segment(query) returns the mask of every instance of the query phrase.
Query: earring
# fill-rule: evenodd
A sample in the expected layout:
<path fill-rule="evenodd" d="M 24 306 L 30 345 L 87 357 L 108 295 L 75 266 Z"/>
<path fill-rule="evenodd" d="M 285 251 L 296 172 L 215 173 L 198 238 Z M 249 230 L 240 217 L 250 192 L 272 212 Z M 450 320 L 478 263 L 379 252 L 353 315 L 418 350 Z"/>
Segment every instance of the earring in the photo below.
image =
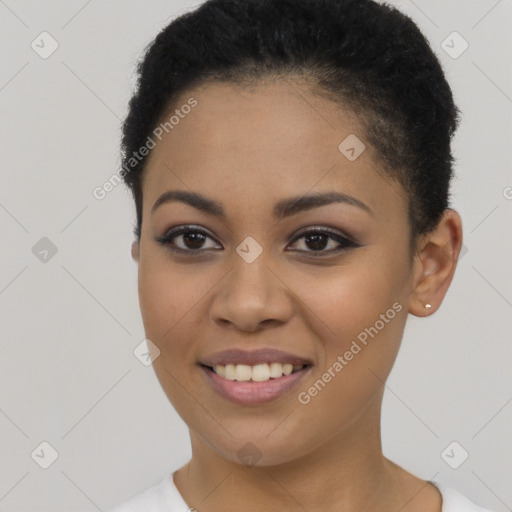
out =
<path fill-rule="evenodd" d="M 424 307 L 427 309 L 430 309 L 432 307 L 431 304 L 427 303 L 427 305 L 426 303 Z"/>

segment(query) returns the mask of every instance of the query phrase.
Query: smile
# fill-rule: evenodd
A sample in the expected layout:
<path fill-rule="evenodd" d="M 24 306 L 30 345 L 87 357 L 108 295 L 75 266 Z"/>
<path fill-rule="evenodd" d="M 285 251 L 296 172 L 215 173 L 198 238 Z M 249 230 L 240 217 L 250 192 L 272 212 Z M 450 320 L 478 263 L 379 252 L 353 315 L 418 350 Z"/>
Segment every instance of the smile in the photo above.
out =
<path fill-rule="evenodd" d="M 301 370 L 306 366 L 305 364 L 295 365 L 288 363 L 283 364 L 277 362 L 252 365 L 238 364 L 216 365 L 210 369 L 215 373 L 226 380 L 235 381 L 245 381 L 264 382 L 271 379 L 275 379 L 290 375 Z"/>
<path fill-rule="evenodd" d="M 200 365 L 211 388 L 220 396 L 238 405 L 251 406 L 260 406 L 286 396 L 308 375 L 312 368 L 310 364 L 294 365 L 287 363 L 263 363 L 254 365 L 236 364 L 216 365 L 212 367 Z"/>

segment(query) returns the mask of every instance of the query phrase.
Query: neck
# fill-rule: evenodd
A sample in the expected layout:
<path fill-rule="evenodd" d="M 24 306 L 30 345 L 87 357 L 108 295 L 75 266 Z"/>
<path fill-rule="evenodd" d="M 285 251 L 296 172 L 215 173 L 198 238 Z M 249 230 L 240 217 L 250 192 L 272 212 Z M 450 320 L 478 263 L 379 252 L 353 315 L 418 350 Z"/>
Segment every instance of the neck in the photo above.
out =
<path fill-rule="evenodd" d="M 189 463 L 175 473 L 175 484 L 189 505 L 201 512 L 225 511 L 227 503 L 239 504 L 244 511 L 272 511 L 292 510 L 314 512 L 377 510 L 395 510 L 398 494 L 403 493 L 400 483 L 402 470 L 385 458 L 382 453 L 380 430 L 380 395 L 355 422 L 313 450 L 292 461 L 270 466 L 245 466 L 222 457 L 191 430 L 192 457 Z"/>

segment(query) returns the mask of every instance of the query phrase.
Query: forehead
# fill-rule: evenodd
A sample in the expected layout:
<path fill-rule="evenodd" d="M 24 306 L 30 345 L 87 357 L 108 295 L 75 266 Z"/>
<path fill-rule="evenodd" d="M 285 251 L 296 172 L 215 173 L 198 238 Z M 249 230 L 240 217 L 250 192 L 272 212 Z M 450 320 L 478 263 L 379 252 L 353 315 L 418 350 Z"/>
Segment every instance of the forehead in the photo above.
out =
<path fill-rule="evenodd" d="M 186 91 L 173 105 L 172 110 L 162 117 L 163 123 L 176 113 L 173 125 L 152 150 L 148 158 L 143 186 L 144 208 L 149 209 L 160 194 L 167 189 L 176 188 L 198 192 L 235 207 L 261 207 L 293 195 L 335 190 L 352 195 L 371 205 L 373 209 L 388 213 L 394 209 L 399 214 L 405 212 L 406 199 L 402 188 L 381 174 L 377 154 L 367 141 L 359 119 L 348 109 L 313 93 L 307 84 L 286 79 L 249 86 L 210 82 Z M 180 109 L 192 100 L 198 103 L 193 109 Z"/>

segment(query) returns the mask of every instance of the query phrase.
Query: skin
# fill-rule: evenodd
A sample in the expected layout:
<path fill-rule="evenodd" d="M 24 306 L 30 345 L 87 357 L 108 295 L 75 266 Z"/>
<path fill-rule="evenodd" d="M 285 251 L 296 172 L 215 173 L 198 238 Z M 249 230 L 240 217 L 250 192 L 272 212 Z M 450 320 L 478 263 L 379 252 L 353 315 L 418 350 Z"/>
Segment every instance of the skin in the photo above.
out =
<path fill-rule="evenodd" d="M 175 103 L 182 106 L 193 95 L 199 105 L 151 151 L 143 181 L 143 219 L 140 241 L 133 242 L 132 255 L 139 265 L 139 299 L 146 336 L 162 351 L 152 363 L 162 388 L 190 430 L 193 458 L 174 474 L 174 482 L 188 505 L 202 512 L 225 511 L 225 503 L 237 503 L 244 511 L 363 511 L 440 512 L 442 499 L 437 489 L 383 457 L 380 433 L 380 414 L 385 381 L 396 358 L 408 314 L 425 317 L 438 310 L 454 274 L 462 240 L 461 218 L 453 209 L 446 210 L 436 229 L 420 239 L 411 265 L 408 249 L 407 197 L 401 187 L 380 173 L 378 156 L 369 144 L 355 161 L 349 161 L 337 147 L 352 132 L 364 143 L 364 135 L 356 117 L 343 107 L 313 93 L 306 83 L 290 79 L 262 82 L 250 87 L 209 82 L 188 91 Z M 234 347 L 249 350 L 268 346 L 275 347 L 312 360 L 313 367 L 297 388 L 274 401 L 260 406 L 238 406 L 217 394 L 208 383 L 197 361 L 218 351 Z M 298 402 L 297 394 L 313 385 L 362 332 L 398 301 L 402 309 L 306 406 Z M 275 203 L 291 196 L 335 190 L 353 196 L 368 205 L 374 214 L 348 204 L 334 203 L 305 211 L 279 221 L 271 216 Z M 163 203 L 152 215 L 151 209 L 160 194 L 171 189 L 197 192 L 223 204 L 227 218 L 221 219 L 180 202 Z M 180 235 L 173 242 L 190 253 L 178 254 L 154 240 L 174 227 L 186 224 L 195 224 L 209 235 L 200 246 L 202 257 L 189 254 L 199 247 Z M 340 243 L 326 237 L 322 257 L 313 242 L 295 235 L 307 227 L 326 227 L 360 244 L 325 256 Z M 261 245 L 262 254 L 249 265 L 235 250 L 248 235 Z M 260 457 L 255 466 L 244 466 L 237 453 L 248 441 L 256 447 Z"/>

